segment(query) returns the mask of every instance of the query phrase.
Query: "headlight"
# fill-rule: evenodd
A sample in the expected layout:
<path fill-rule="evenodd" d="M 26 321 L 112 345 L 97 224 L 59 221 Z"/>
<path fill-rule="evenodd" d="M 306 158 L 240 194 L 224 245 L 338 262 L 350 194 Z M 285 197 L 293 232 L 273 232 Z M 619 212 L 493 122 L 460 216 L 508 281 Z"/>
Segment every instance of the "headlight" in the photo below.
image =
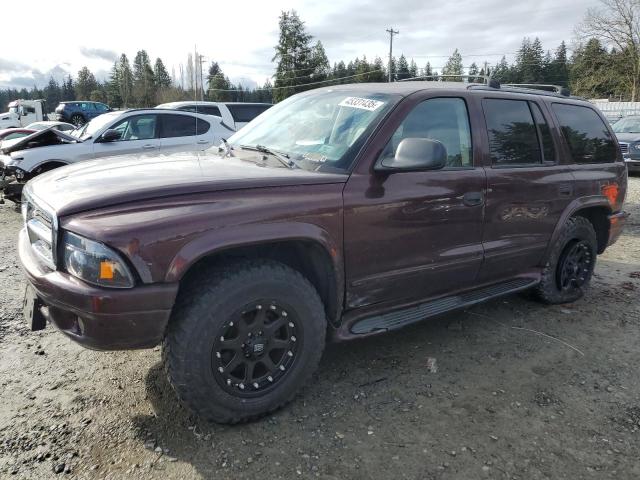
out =
<path fill-rule="evenodd" d="M 636 150 L 640 150 L 640 143 L 637 143 L 633 145 L 632 148 L 634 148 Z"/>
<path fill-rule="evenodd" d="M 90 283 L 101 286 L 120 288 L 130 288 L 134 286 L 133 276 L 117 252 L 98 242 L 92 241 L 70 232 L 65 232 L 63 238 L 64 260 L 64 266 L 67 272 L 76 277 Z"/>

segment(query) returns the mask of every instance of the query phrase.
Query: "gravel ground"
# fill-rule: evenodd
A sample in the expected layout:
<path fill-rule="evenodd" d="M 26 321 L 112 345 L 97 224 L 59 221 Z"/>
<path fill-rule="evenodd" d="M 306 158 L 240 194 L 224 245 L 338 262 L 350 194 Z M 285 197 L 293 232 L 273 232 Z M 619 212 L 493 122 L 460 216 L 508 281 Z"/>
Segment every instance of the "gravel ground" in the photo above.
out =
<path fill-rule="evenodd" d="M 246 425 L 231 427 L 203 424 L 179 406 L 162 373 L 159 350 L 105 353 L 85 350 L 51 329 L 29 333 L 20 317 L 24 281 L 16 258 L 15 239 L 22 222 L 19 214 L 9 203 L 0 207 L 0 478 L 263 478 L 380 478 L 445 479 L 640 478 L 640 386 L 639 382 L 640 304 L 636 299 L 640 286 L 640 179 L 632 177 L 626 209 L 633 213 L 623 238 L 598 260 L 597 271 L 588 297 L 572 305 L 547 307 L 517 294 L 384 336 L 328 347 L 314 382 L 292 405 L 266 419 Z"/>

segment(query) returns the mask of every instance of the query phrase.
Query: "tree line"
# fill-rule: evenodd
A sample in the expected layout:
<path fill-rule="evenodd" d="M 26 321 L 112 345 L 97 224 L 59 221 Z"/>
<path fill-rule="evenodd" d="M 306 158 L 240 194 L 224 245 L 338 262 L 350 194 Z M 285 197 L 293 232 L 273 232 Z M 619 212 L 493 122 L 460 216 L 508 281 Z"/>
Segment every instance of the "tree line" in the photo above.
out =
<path fill-rule="evenodd" d="M 291 95 L 308 89 L 330 84 L 388 81 L 390 68 L 393 81 L 416 77 L 434 80 L 464 81 L 458 75 L 467 75 L 471 81 L 482 81 L 482 77 L 492 77 L 504 83 L 543 83 L 569 87 L 572 93 L 590 98 L 609 98 L 635 101 L 640 93 L 640 6 L 638 0 L 601 0 L 602 8 L 589 10 L 582 23 L 576 29 L 578 39 L 571 55 L 564 40 L 552 50 L 545 49 L 539 39 L 524 38 L 512 63 L 504 56 L 496 63 L 485 61 L 465 62 L 462 53 L 455 49 L 443 65 L 433 65 L 428 61 L 421 65 L 403 54 L 390 60 L 377 57 L 370 60 L 364 56 L 348 61 L 330 62 L 321 41 L 315 40 L 307 30 L 304 22 L 295 11 L 282 11 L 279 20 L 279 38 L 272 61 L 275 65 L 275 74 L 257 89 L 232 83 L 217 61 L 210 62 L 205 75 L 199 53 L 188 55 L 185 69 L 180 63 L 178 76 L 173 70 L 170 75 L 161 57 L 152 62 L 146 50 L 139 50 L 131 62 L 124 52 L 113 65 L 108 79 L 100 82 L 87 67 L 83 67 L 73 79 L 69 76 L 59 83 L 52 77 L 44 88 L 0 90 L 0 107 L 17 98 L 33 99 L 44 98 L 50 111 L 61 101 L 88 100 L 104 102 L 115 108 L 148 107 L 172 101 L 200 99 L 215 101 L 277 102 Z"/>

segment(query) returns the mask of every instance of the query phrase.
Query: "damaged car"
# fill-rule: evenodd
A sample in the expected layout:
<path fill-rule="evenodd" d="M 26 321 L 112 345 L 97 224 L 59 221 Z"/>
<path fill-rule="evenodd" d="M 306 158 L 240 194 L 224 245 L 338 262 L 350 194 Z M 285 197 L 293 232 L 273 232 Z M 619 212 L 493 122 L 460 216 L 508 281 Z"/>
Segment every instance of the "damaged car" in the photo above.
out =
<path fill-rule="evenodd" d="M 177 152 L 205 150 L 232 133 L 223 123 L 220 117 L 177 111 L 164 111 L 157 109 L 137 109 L 133 110 L 110 112 L 95 118 L 70 134 L 51 128 L 39 131 L 25 137 L 3 142 L 0 152 L 0 184 L 4 184 L 4 198 L 19 203 L 24 184 L 33 177 L 61 166 L 86 160 L 123 155 L 161 154 Z M 13 180 L 6 184 L 6 179 Z"/>

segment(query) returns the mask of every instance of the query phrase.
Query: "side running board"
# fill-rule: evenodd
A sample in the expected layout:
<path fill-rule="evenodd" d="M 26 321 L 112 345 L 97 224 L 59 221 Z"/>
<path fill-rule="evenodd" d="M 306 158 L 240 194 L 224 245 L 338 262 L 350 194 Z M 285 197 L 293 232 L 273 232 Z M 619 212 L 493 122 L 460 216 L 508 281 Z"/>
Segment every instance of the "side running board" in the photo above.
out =
<path fill-rule="evenodd" d="M 470 306 L 497 297 L 507 294 L 527 289 L 537 284 L 540 280 L 528 278 L 519 278 L 500 283 L 457 295 L 441 298 L 414 306 L 384 314 L 365 318 L 354 323 L 350 329 L 352 334 L 365 334 L 383 330 L 394 330 L 420 321 L 426 318 L 434 316 L 453 310 Z"/>

